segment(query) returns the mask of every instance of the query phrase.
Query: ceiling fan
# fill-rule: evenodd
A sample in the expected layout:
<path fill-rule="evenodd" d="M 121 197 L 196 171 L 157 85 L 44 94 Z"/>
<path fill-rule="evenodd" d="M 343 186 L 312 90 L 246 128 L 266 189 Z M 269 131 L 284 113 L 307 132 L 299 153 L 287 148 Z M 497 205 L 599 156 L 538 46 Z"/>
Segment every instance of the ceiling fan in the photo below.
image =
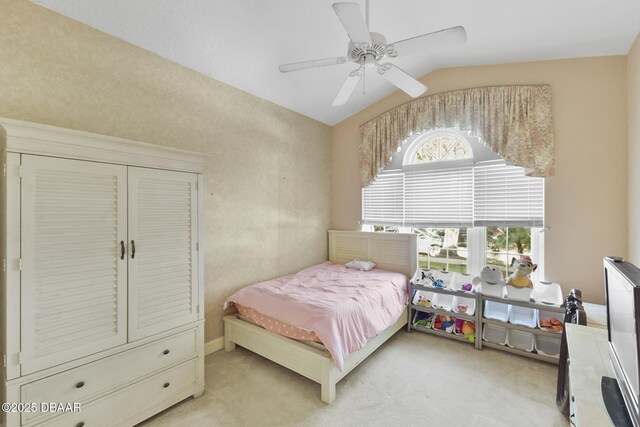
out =
<path fill-rule="evenodd" d="M 342 64 L 351 61 L 359 66 L 349 73 L 332 104 L 336 106 L 345 104 L 363 77 L 367 68 L 375 67 L 378 73 L 400 89 L 413 97 L 419 96 L 426 91 L 427 87 L 396 66 L 388 62 L 381 63 L 385 58 L 402 57 L 422 53 L 434 47 L 440 48 L 460 45 L 466 43 L 466 32 L 462 26 L 453 27 L 388 44 L 386 39 L 383 35 L 369 31 L 369 13 L 368 0 L 366 0 L 366 23 L 357 3 L 347 2 L 336 3 L 332 6 L 350 38 L 347 51 L 347 56 L 306 61 L 280 65 L 279 70 L 284 73 L 312 68 Z"/>

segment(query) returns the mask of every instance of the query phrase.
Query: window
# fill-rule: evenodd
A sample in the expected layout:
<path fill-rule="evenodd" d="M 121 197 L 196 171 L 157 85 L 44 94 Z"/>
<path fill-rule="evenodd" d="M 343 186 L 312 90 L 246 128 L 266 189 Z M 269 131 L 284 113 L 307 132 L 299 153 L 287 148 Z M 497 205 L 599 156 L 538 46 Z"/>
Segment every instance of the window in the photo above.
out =
<path fill-rule="evenodd" d="M 467 230 L 464 228 L 416 228 L 415 231 L 418 235 L 419 266 L 426 269 L 430 269 L 452 271 L 466 273 L 468 269 L 467 262 L 468 257 L 467 240 Z"/>
<path fill-rule="evenodd" d="M 496 265 L 506 277 L 510 272 L 511 258 L 527 254 L 542 267 L 543 241 L 541 231 L 544 209 L 544 182 L 542 178 L 528 177 L 524 168 L 508 165 L 484 147 L 474 148 L 460 132 L 440 130 L 421 135 L 408 145 L 399 156 L 402 164 L 394 159 L 390 168 L 380 173 L 374 182 L 363 190 L 363 213 L 362 222 L 364 230 L 392 232 L 414 232 L 418 234 L 419 267 L 460 272 L 477 273 L 483 265 Z M 544 278 L 540 267 L 536 276 Z M 490 155 L 482 154 L 482 150 L 488 151 Z M 474 153 L 481 152 L 477 159 Z"/>
<path fill-rule="evenodd" d="M 472 159 L 473 153 L 470 144 L 461 133 L 448 130 L 437 130 L 425 134 L 413 142 L 405 154 L 403 164 L 421 164 L 435 162 L 465 159 Z"/>
<path fill-rule="evenodd" d="M 525 255 L 532 256 L 532 243 L 531 239 L 532 235 L 532 228 L 526 228 L 492 227 L 486 227 L 485 254 L 486 264 L 497 267 L 503 272 L 503 276 L 506 277 L 511 273 L 511 261 L 513 257 L 517 258 L 521 255 Z M 535 258 L 533 262 L 538 262 Z"/>

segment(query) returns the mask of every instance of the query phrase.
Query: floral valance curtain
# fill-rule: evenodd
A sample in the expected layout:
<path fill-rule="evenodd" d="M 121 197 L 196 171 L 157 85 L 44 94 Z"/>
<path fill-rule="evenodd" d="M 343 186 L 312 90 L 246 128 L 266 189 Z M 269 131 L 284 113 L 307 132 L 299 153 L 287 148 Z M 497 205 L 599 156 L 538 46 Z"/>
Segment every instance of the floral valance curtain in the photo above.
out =
<path fill-rule="evenodd" d="M 511 164 L 532 169 L 531 176 L 547 177 L 554 174 L 554 148 L 553 125 L 551 110 L 551 90 L 549 85 L 507 86 L 485 87 L 460 90 L 431 95 L 414 100 L 394 108 L 360 126 L 360 154 L 361 184 L 364 188 L 373 181 L 378 173 L 385 167 L 407 138 L 414 134 L 440 128 L 456 129 L 480 138 L 484 144 Z"/>

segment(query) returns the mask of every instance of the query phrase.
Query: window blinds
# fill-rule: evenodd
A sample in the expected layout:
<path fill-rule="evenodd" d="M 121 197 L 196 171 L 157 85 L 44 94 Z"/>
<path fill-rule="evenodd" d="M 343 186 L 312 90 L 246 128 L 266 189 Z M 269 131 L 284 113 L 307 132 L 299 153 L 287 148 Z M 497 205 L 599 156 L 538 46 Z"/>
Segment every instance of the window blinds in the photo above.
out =
<path fill-rule="evenodd" d="M 405 185 L 404 189 L 405 205 L 405 226 L 422 227 L 470 227 L 473 223 L 473 171 L 471 166 L 453 168 L 415 171 L 405 173 Z"/>
<path fill-rule="evenodd" d="M 481 162 L 474 167 L 474 224 L 480 226 L 542 227 L 544 211 L 544 185 L 543 178 L 530 177 L 525 175 L 525 168 L 507 165 L 504 161 Z"/>
<path fill-rule="evenodd" d="M 433 169 L 403 172 L 399 170 L 381 172 L 371 185 L 363 189 L 363 224 L 410 226 L 417 227 L 461 227 L 484 226 L 543 227 L 544 205 L 544 179 L 525 176 L 525 168 L 507 165 L 502 161 L 478 162 L 473 166 L 464 166 L 442 169 Z"/>
<path fill-rule="evenodd" d="M 404 213 L 404 174 L 400 171 L 386 171 L 381 173 L 376 177 L 375 181 L 364 189 L 362 193 L 363 221 L 364 224 L 386 225 L 403 225 L 404 221 L 403 217 Z"/>

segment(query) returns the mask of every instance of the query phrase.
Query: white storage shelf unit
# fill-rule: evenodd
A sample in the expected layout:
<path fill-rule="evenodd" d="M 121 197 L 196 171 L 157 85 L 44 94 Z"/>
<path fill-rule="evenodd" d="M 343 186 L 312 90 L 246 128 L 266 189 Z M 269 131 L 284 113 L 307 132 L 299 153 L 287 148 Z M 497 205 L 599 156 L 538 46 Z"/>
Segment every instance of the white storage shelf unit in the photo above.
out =
<path fill-rule="evenodd" d="M 419 284 L 412 282 L 411 287 L 411 300 L 408 323 L 407 327 L 408 331 L 414 330 L 454 339 L 470 344 L 474 344 L 476 348 L 480 350 L 479 319 L 477 307 L 478 305 L 478 295 L 474 292 L 468 292 Z M 429 328 L 415 324 L 415 320 L 419 313 L 429 313 L 435 316 L 440 315 L 475 323 L 476 333 L 475 343 L 473 343 L 461 334 L 451 333 L 435 329 L 433 327 Z M 417 297 L 421 295 L 431 301 L 431 307 L 426 307 L 417 303 Z M 456 311 L 458 304 L 463 304 L 467 306 L 467 313 L 462 313 Z"/>
<path fill-rule="evenodd" d="M 425 313 L 435 316 L 442 315 L 475 323 L 475 348 L 481 350 L 484 346 L 552 363 L 558 364 L 562 331 L 553 331 L 540 326 L 540 320 L 548 320 L 553 317 L 563 321 L 565 308 L 561 305 L 563 301 L 553 291 L 553 301 L 545 298 L 549 303 L 538 303 L 532 298 L 549 294 L 538 291 L 538 286 L 533 290 L 519 289 L 497 284 L 493 286 L 485 284 L 476 292 L 467 292 L 453 289 L 449 287 L 439 288 L 428 284 L 429 281 L 418 281 L 414 279 L 411 283 L 411 298 L 407 329 L 423 332 L 470 343 L 464 336 L 416 324 L 416 320 Z M 456 313 L 455 309 L 459 300 L 468 306 L 467 313 Z M 431 305 L 427 307 L 417 303 L 422 299 L 430 300 Z M 512 298 L 506 297 L 508 292 Z"/>
<path fill-rule="evenodd" d="M 539 327 L 541 312 L 544 320 L 554 317 L 561 321 L 564 317 L 565 308 L 561 306 L 555 306 L 527 301 L 521 301 L 482 294 L 479 294 L 481 301 L 478 305 L 478 314 L 483 332 L 483 337 L 478 347 L 489 347 L 553 363 L 558 363 L 562 331 L 553 331 Z M 484 308 L 488 307 L 495 312 L 500 312 L 497 306 L 505 307 L 504 311 L 507 312 L 507 321 L 487 317 Z"/>

